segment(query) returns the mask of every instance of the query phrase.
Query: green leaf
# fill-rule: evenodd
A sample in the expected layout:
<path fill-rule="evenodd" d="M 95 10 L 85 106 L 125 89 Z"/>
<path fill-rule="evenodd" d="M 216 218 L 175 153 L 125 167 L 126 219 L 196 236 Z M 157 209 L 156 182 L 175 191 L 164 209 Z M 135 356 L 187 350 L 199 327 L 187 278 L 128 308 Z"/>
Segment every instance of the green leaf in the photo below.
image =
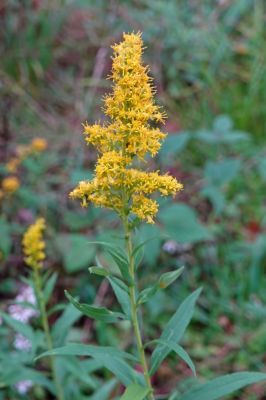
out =
<path fill-rule="evenodd" d="M 220 187 L 228 183 L 235 178 L 240 170 L 241 166 L 241 160 L 233 158 L 227 158 L 218 162 L 208 161 L 205 165 L 205 169 L 204 174 L 205 178 L 211 186 L 216 186 Z"/>
<path fill-rule="evenodd" d="M 117 349 L 111 347 L 97 346 L 81 344 L 69 344 L 63 347 L 51 350 L 44 353 L 37 357 L 36 360 L 43 357 L 48 356 L 89 356 L 93 358 L 102 364 L 106 368 L 119 378 L 122 383 L 126 386 L 142 378 L 124 361 L 124 357 L 125 358 L 136 361 L 135 357 L 127 353 Z"/>
<path fill-rule="evenodd" d="M 137 303 L 138 305 L 143 304 L 150 300 L 150 299 L 159 289 L 158 285 L 157 284 L 151 287 L 146 288 L 140 292 L 139 296 L 138 294 Z"/>
<path fill-rule="evenodd" d="M 102 385 L 101 385 L 100 389 L 96 390 L 94 394 L 90 397 L 89 396 L 89 400 L 108 400 L 110 397 L 112 392 L 117 384 L 117 380 L 115 379 L 111 379 L 111 380 Z"/>
<path fill-rule="evenodd" d="M 88 267 L 93 260 L 95 255 L 95 246 L 88 244 L 88 239 L 86 236 L 78 234 L 59 234 L 56 239 L 56 244 L 59 251 L 63 260 L 63 264 L 66 271 L 70 273 L 74 273 Z"/>
<path fill-rule="evenodd" d="M 166 288 L 174 282 L 182 273 L 184 269 L 184 267 L 182 267 L 174 271 L 167 272 L 161 275 L 161 276 L 158 283 L 159 288 L 164 289 Z"/>
<path fill-rule="evenodd" d="M 143 241 L 143 245 L 145 242 L 145 250 L 143 254 L 143 261 L 149 266 L 151 266 L 155 264 L 161 250 L 161 231 L 159 227 L 155 225 L 147 224 L 143 225 L 142 225 L 138 231 L 138 234 L 141 238 Z M 136 254 L 136 249 L 135 252 Z"/>
<path fill-rule="evenodd" d="M 84 315 L 89 317 L 90 318 L 110 323 L 113 322 L 117 322 L 122 320 L 125 319 L 125 315 L 121 313 L 111 311 L 104 307 L 94 306 L 80 303 L 76 300 L 66 291 L 65 290 L 65 294 L 68 299 L 74 306 L 76 308 Z"/>
<path fill-rule="evenodd" d="M 97 276 L 102 276 L 106 277 L 110 275 L 110 272 L 106 270 L 103 267 L 93 266 L 89 268 L 89 272 L 92 274 L 99 275 Z"/>
<path fill-rule="evenodd" d="M 2 218 L 0 218 L 0 235 L 1 239 L 0 244 L 0 249 L 3 253 L 6 258 L 9 254 L 11 249 L 12 244 L 11 233 L 10 225 Z"/>
<path fill-rule="evenodd" d="M 142 304 L 150 300 L 151 297 L 159 290 L 167 288 L 170 284 L 174 282 L 182 273 L 184 269 L 184 267 L 182 267 L 175 271 L 172 271 L 162 274 L 157 283 L 151 287 L 149 287 L 140 292 L 140 293 L 137 300 L 137 304 Z"/>
<path fill-rule="evenodd" d="M 266 374 L 262 373 L 254 372 L 238 372 L 219 377 L 212 380 L 204 384 L 199 385 L 182 395 L 182 400 L 214 400 L 219 399 L 236 391 L 250 384 L 256 383 L 261 381 L 266 380 Z"/>
<path fill-rule="evenodd" d="M 66 339 L 70 329 L 73 325 L 80 317 L 80 313 L 72 304 L 68 304 L 60 318 L 57 319 L 52 328 L 52 333 L 53 341 L 54 345 L 58 346 L 63 345 Z"/>
<path fill-rule="evenodd" d="M 132 279 L 129 273 L 129 265 L 128 261 L 125 256 L 118 251 L 116 250 L 108 250 L 108 255 L 109 253 L 117 265 L 124 280 L 128 282 L 129 283 L 131 283 Z"/>
<path fill-rule="evenodd" d="M 145 387 L 135 384 L 130 384 L 126 389 L 120 400 L 142 400 L 146 397 L 150 390 L 149 388 Z"/>
<path fill-rule="evenodd" d="M 0 311 L 0 315 L 7 324 L 15 331 L 22 334 L 24 336 L 31 342 L 32 346 L 34 346 L 35 339 L 35 335 L 33 330 L 30 325 L 23 323 L 15 319 L 14 319 L 7 314 L 3 312 Z"/>
<path fill-rule="evenodd" d="M 190 134 L 186 132 L 182 132 L 184 133 L 171 134 L 167 135 L 166 139 L 164 141 L 160 150 L 159 155 L 160 161 L 164 164 L 169 164 L 176 154 L 180 153 L 183 149 L 184 150 L 187 145 L 190 138 Z"/>
<path fill-rule="evenodd" d="M 130 299 L 127 286 L 119 279 L 115 277 L 109 277 L 107 278 L 111 285 L 118 301 L 121 306 L 122 310 L 129 320 L 131 319 L 131 308 Z"/>
<path fill-rule="evenodd" d="M 159 340 L 166 342 L 168 341 L 178 343 L 182 337 L 192 317 L 194 310 L 195 304 L 201 292 L 201 288 L 195 291 L 184 300 L 175 313 L 166 325 L 163 331 Z M 150 374 L 153 375 L 156 371 L 163 360 L 166 358 L 170 351 L 169 346 L 159 344 L 155 349 L 152 354 L 151 361 L 151 367 Z"/>
<path fill-rule="evenodd" d="M 159 340 L 154 340 L 153 342 L 161 344 L 164 346 L 168 347 L 170 350 L 175 352 L 188 366 L 191 370 L 195 377 L 196 375 L 196 370 L 193 362 L 188 354 L 184 349 L 183 347 L 170 340 L 168 341 L 166 341 L 158 339 Z"/>
<path fill-rule="evenodd" d="M 211 235 L 207 228 L 198 220 L 195 210 L 184 204 L 180 203 L 178 204 L 173 204 L 167 207 L 168 208 L 163 208 L 159 214 L 159 220 L 164 224 L 164 230 L 172 239 L 177 241 L 181 243 L 191 243 L 210 239 Z"/>
<path fill-rule="evenodd" d="M 48 302 L 53 291 L 57 280 L 58 275 L 57 273 L 53 273 L 49 278 L 46 283 L 44 289 L 44 298 L 46 303 Z"/>

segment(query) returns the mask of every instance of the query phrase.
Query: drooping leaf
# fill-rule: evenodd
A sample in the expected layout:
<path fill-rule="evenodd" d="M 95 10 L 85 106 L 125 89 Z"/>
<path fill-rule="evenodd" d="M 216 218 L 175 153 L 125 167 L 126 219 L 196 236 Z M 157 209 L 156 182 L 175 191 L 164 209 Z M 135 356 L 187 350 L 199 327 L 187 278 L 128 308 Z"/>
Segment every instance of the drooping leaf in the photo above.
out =
<path fill-rule="evenodd" d="M 195 304 L 201 292 L 201 288 L 195 291 L 184 300 L 175 313 L 166 325 L 159 339 L 165 342 L 171 341 L 170 342 L 178 343 L 182 337 L 192 317 L 194 310 Z M 159 344 L 152 353 L 150 374 L 153 375 L 156 371 L 161 363 L 167 356 L 171 350 L 165 345 Z"/>
<path fill-rule="evenodd" d="M 117 322 L 122 320 L 125 319 L 125 315 L 121 313 L 111 311 L 104 307 L 96 306 L 92 305 L 82 304 L 80 303 L 76 300 L 66 291 L 65 290 L 65 294 L 68 299 L 74 306 L 77 309 L 84 315 L 89 317 L 90 318 L 110 323 L 113 322 Z"/>
<path fill-rule="evenodd" d="M 120 400 L 142 400 L 146 397 L 150 390 L 149 388 L 145 387 L 135 384 L 130 384 L 126 389 Z"/>
<path fill-rule="evenodd" d="M 19 333 L 26 337 L 31 343 L 33 347 L 34 346 L 35 340 L 35 335 L 33 330 L 29 324 L 22 323 L 22 322 L 15 319 L 11 317 L 7 314 L 3 312 L 0 311 L 0 315 L 3 319 L 14 331 Z"/>
<path fill-rule="evenodd" d="M 219 377 L 212 380 L 204 384 L 198 385 L 194 388 L 191 389 L 182 395 L 182 400 L 213 400 L 220 399 L 248 385 L 262 381 L 266 379 L 266 374 L 262 373 L 254 372 L 238 372 Z"/>
<path fill-rule="evenodd" d="M 70 355 L 81 356 L 89 356 L 93 358 L 102 364 L 106 368 L 119 378 L 119 380 L 126 386 L 133 382 L 142 380 L 141 378 L 128 363 L 125 362 L 125 358 L 136 361 L 135 357 L 130 354 L 114 348 L 110 347 L 97 346 L 81 344 L 73 344 L 72 344 L 46 352 L 37 357 L 36 359 L 46 356 L 66 356 Z"/>

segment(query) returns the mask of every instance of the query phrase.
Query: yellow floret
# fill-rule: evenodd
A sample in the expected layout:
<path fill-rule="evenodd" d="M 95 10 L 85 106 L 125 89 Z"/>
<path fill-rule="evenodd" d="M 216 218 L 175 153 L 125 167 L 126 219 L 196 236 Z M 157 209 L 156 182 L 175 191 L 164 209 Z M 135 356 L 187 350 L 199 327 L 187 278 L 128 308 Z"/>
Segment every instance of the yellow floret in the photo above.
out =
<path fill-rule="evenodd" d="M 20 182 L 18 178 L 14 176 L 9 176 L 11 177 L 4 178 L 2 182 L 2 190 L 4 193 L 4 194 L 8 195 L 12 194 L 17 191 L 20 186 Z"/>
<path fill-rule="evenodd" d="M 45 220 L 42 218 L 38 218 L 35 223 L 31 225 L 25 233 L 23 237 L 22 246 L 23 244 L 23 251 L 25 256 L 25 260 L 26 264 L 32 268 L 41 268 L 43 264 L 43 260 L 45 259 L 45 243 L 43 239 L 43 232 L 45 229 Z"/>

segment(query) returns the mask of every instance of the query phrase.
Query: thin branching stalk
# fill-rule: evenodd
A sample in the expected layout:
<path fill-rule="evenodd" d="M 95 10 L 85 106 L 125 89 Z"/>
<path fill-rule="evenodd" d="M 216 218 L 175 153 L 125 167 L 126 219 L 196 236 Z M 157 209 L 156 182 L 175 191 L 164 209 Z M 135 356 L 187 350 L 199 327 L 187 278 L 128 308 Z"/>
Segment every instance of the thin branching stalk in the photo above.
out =
<path fill-rule="evenodd" d="M 135 271 L 135 265 L 133 253 L 132 239 L 132 235 L 130 227 L 126 217 L 123 222 L 125 234 L 126 248 L 128 254 L 129 264 L 129 271 L 132 283 L 130 285 L 129 290 L 131 310 L 131 318 L 135 336 L 137 348 L 145 379 L 146 383 L 150 390 L 148 397 L 149 400 L 153 400 L 155 399 L 149 373 L 148 366 L 145 354 L 140 327 L 137 308 L 136 295 L 137 281 Z"/>
<path fill-rule="evenodd" d="M 38 268 L 34 268 L 33 271 L 36 295 L 40 313 L 42 325 L 45 335 L 47 347 L 49 351 L 53 350 L 53 345 L 49 326 L 46 309 L 45 300 L 43 295 L 41 279 Z M 56 392 L 58 400 L 64 400 L 64 395 L 56 369 L 55 364 L 55 360 L 52 355 L 50 358 L 50 364 L 53 380 L 55 384 Z"/>

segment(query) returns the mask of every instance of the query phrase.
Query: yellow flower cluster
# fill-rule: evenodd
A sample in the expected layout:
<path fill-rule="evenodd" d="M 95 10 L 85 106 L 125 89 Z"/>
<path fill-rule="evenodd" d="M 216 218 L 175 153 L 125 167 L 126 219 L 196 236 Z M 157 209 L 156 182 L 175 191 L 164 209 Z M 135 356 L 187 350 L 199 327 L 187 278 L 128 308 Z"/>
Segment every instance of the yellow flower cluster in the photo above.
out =
<path fill-rule="evenodd" d="M 32 268 L 41 268 L 43 264 L 43 261 L 45 257 L 45 243 L 43 239 L 43 232 L 45 228 L 45 220 L 42 218 L 38 218 L 35 223 L 31 225 L 25 233 L 23 237 L 22 246 L 23 244 L 23 251 L 25 255 L 25 260 L 26 264 Z"/>
<path fill-rule="evenodd" d="M 34 138 L 29 145 L 21 145 L 17 147 L 16 151 L 17 155 L 11 158 L 6 165 L 6 167 L 7 171 L 12 173 L 16 172 L 19 166 L 23 160 L 29 156 L 34 153 L 40 153 L 46 150 L 47 148 L 47 140 L 43 138 Z"/>
<path fill-rule="evenodd" d="M 4 194 L 8 195 L 12 194 L 17 191 L 20 185 L 20 182 L 18 178 L 14 176 L 10 176 L 5 178 L 2 180 L 1 188 Z"/>
<path fill-rule="evenodd" d="M 123 217 L 133 213 L 140 219 L 151 223 L 158 210 L 158 203 L 147 196 L 157 192 L 164 196 L 175 193 L 182 189 L 182 184 L 172 177 L 167 175 L 161 175 L 157 172 L 145 172 L 136 168 L 136 164 L 145 160 L 145 156 L 149 154 L 153 157 L 159 152 L 161 141 L 166 135 L 153 125 L 164 121 L 165 116 L 161 111 L 159 106 L 155 104 L 153 98 L 154 90 L 151 83 L 151 79 L 148 75 L 148 68 L 142 64 L 143 43 L 140 33 L 136 34 L 124 34 L 122 42 L 113 46 L 114 54 L 111 78 L 114 83 L 112 93 L 104 98 L 104 114 L 109 117 L 109 122 L 105 124 L 84 125 L 85 141 L 97 148 L 99 155 L 95 169 L 95 176 L 93 180 L 80 182 L 78 186 L 70 194 L 71 198 L 80 199 L 83 206 L 87 206 L 90 201 L 99 206 L 105 207 L 115 210 Z"/>

